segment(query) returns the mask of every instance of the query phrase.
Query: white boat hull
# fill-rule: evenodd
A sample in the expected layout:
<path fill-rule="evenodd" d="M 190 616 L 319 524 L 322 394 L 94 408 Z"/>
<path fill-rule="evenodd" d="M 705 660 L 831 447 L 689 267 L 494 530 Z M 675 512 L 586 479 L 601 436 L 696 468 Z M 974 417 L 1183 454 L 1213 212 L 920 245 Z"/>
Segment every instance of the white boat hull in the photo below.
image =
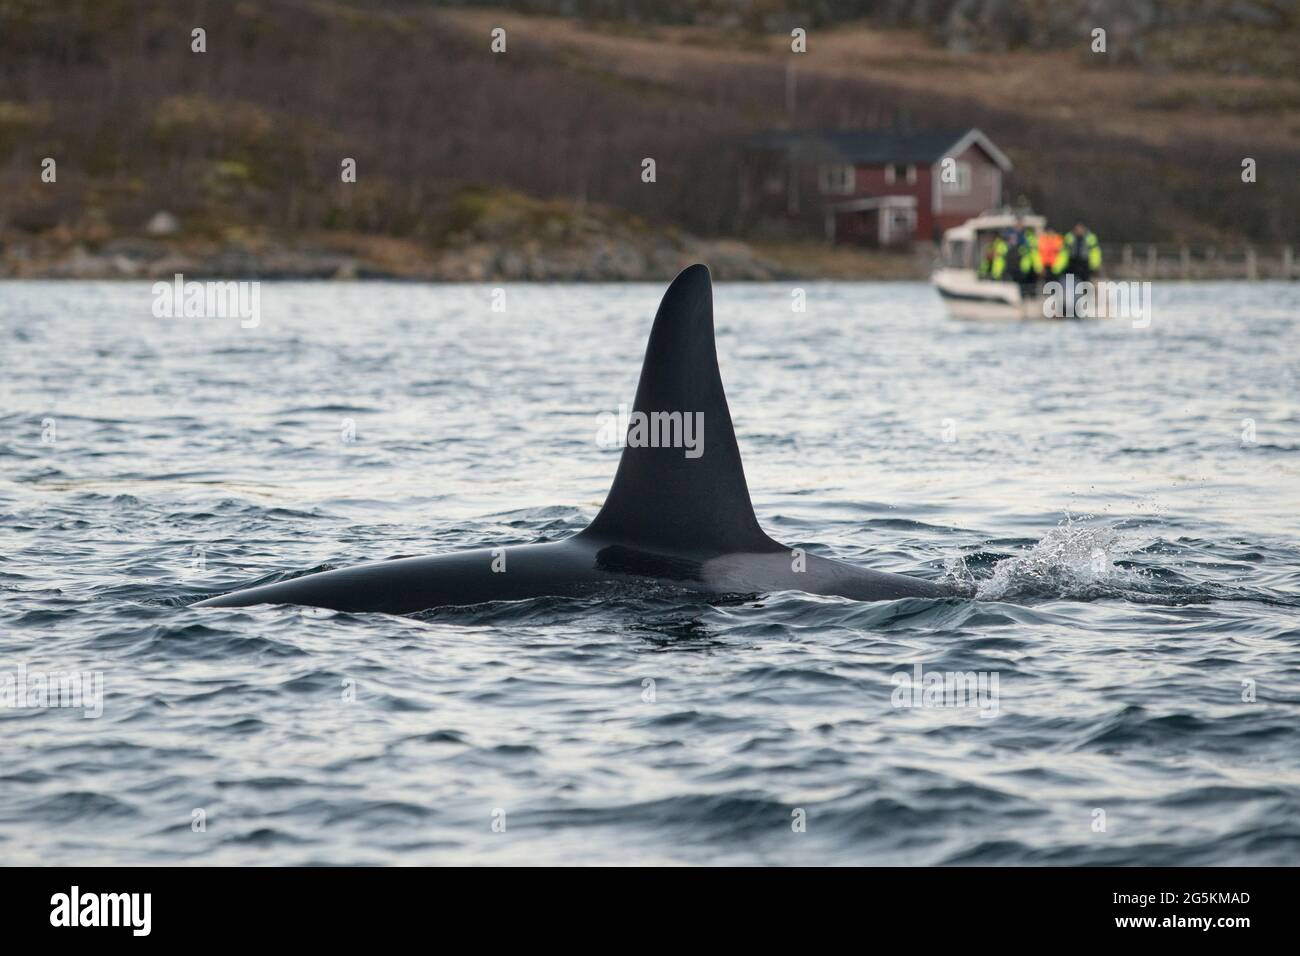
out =
<path fill-rule="evenodd" d="M 1053 317 L 1045 314 L 1043 296 L 1022 297 L 1020 288 L 1015 282 L 982 279 L 971 269 L 940 268 L 932 276 L 932 282 L 943 300 L 949 312 L 954 318 L 984 320 L 1040 320 Z"/>

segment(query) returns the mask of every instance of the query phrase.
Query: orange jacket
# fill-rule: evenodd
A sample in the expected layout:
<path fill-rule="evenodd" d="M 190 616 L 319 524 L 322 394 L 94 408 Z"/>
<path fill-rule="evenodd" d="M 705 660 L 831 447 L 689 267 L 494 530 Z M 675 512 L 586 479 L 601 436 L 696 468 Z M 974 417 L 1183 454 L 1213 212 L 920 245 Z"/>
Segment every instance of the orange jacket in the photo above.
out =
<path fill-rule="evenodd" d="M 1053 263 L 1063 245 L 1063 238 L 1059 233 L 1044 231 L 1039 234 L 1038 241 L 1038 249 L 1043 263 Z"/>

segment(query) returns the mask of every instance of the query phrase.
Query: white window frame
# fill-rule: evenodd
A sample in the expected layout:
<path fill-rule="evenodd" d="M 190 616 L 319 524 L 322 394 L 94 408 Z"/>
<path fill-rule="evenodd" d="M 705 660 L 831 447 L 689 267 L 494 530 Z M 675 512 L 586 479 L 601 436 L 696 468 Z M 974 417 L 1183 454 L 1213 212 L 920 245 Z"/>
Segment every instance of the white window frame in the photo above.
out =
<path fill-rule="evenodd" d="M 918 219 L 918 213 L 915 206 L 883 206 L 880 211 L 880 220 L 878 230 L 882 243 L 891 244 L 896 235 L 903 233 L 910 239 L 914 237 Z M 901 214 L 904 220 L 904 224 L 899 224 L 894 221 L 895 214 Z"/>
<path fill-rule="evenodd" d="M 823 194 L 834 195 L 854 195 L 856 184 L 856 170 L 852 164 L 829 164 L 820 167 L 819 178 L 820 187 Z"/>
<path fill-rule="evenodd" d="M 897 170 L 899 166 L 904 168 L 904 176 L 906 184 L 914 184 L 917 180 L 917 169 L 915 164 L 906 164 L 890 162 L 885 164 L 884 176 L 886 184 L 892 185 L 898 182 Z"/>

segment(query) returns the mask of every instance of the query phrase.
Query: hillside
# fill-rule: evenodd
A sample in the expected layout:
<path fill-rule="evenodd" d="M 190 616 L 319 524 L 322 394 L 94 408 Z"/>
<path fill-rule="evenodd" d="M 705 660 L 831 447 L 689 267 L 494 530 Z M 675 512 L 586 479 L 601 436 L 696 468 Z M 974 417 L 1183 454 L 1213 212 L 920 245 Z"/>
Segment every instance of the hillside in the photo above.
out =
<path fill-rule="evenodd" d="M 785 6 L 757 4 L 764 16 L 738 25 L 727 3 L 689 23 L 655 24 L 650 16 L 577 19 L 383 0 L 273 0 L 224 4 L 154 0 L 0 0 L 0 267 L 12 274 L 77 273 L 70 256 L 113 274 L 145 274 L 186 262 L 191 270 L 223 271 L 276 260 L 278 274 L 388 274 L 427 277 L 652 277 L 697 254 L 718 257 L 735 277 L 840 273 L 816 242 L 745 249 L 750 237 L 737 212 L 736 170 L 743 136 L 764 127 L 980 126 L 1017 164 L 1010 190 L 1058 220 L 1085 214 L 1108 241 L 1278 244 L 1300 238 L 1292 212 L 1300 206 L 1300 76 L 1279 69 L 1295 52 L 1293 25 L 1243 22 L 1252 56 L 1233 61 L 1237 33 L 1202 17 L 1155 35 L 1117 27 L 1113 55 L 1096 55 L 1052 25 L 1008 32 L 992 51 L 953 38 L 953 11 L 988 17 L 998 4 L 946 5 L 941 21 L 917 24 L 886 3 L 870 21 L 843 21 L 856 7 L 831 4 L 810 31 L 807 54 L 790 53 Z M 877 255 L 875 273 L 908 273 L 911 259 Z M 467 213 L 485 206 L 512 225 L 494 232 Z M 493 27 L 507 30 L 507 53 L 488 50 Z M 1258 161 L 1258 182 L 1241 183 L 1242 158 Z M 145 229 L 161 210 L 173 216 L 176 229 Z M 356 159 L 357 182 L 340 182 L 342 159 Z M 206 53 L 191 52 L 191 29 L 206 29 Z M 57 183 L 40 180 L 45 157 L 57 159 Z M 641 182 L 642 158 L 656 159 L 657 181 Z"/>

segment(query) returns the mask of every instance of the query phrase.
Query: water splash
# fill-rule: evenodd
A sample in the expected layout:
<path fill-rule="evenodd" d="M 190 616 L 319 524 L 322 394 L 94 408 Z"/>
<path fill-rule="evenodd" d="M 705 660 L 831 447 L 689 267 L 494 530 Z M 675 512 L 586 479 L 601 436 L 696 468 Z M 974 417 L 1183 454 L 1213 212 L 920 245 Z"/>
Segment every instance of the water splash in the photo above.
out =
<path fill-rule="evenodd" d="M 977 600 L 995 600 L 1047 596 L 1086 599 L 1142 589 L 1146 576 L 1138 569 L 1117 564 L 1127 553 L 1127 545 L 1114 527 L 1084 523 L 1093 520 L 1093 515 L 1067 516 L 1027 551 L 997 560 L 992 564 L 990 573 L 985 574 L 972 554 L 963 554 L 947 560 L 945 568 L 948 579 Z"/>

